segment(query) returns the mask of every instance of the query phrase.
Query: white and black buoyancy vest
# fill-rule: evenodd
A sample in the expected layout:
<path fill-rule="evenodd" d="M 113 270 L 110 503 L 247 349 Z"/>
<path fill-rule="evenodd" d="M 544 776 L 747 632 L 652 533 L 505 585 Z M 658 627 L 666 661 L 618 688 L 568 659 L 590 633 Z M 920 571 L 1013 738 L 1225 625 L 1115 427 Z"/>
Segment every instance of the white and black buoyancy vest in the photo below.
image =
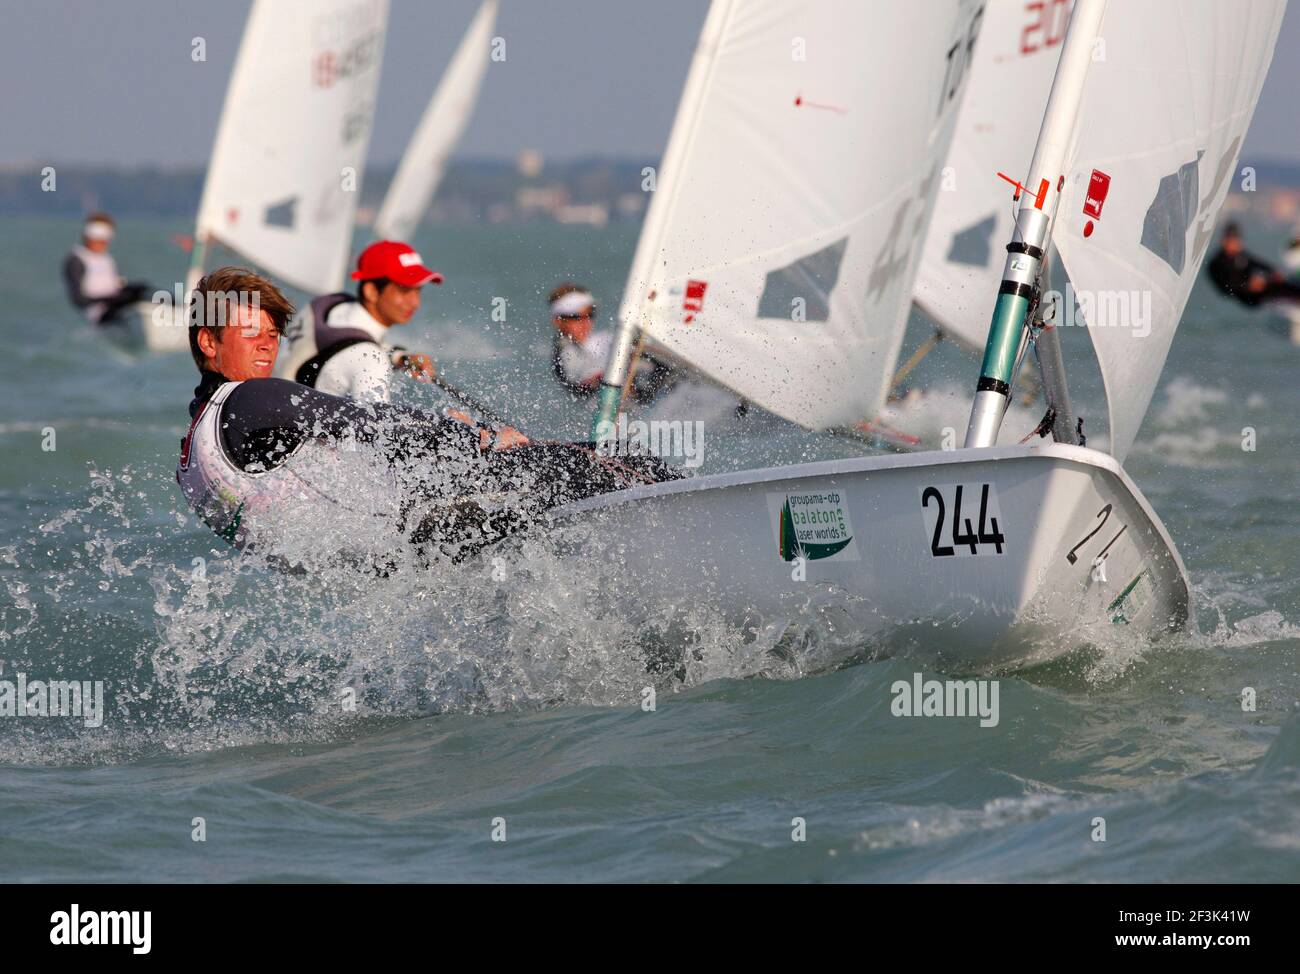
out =
<path fill-rule="evenodd" d="M 340 292 L 322 296 L 312 300 L 304 311 L 290 322 L 285 333 L 288 347 L 277 368 L 277 375 L 313 387 L 324 365 L 335 355 L 349 347 L 364 342 L 377 343 L 373 335 L 360 328 L 330 325 L 327 320 L 330 313 L 340 305 L 356 301 L 355 296 Z"/>
<path fill-rule="evenodd" d="M 242 383 L 233 381 L 220 385 L 200 408 L 182 445 L 176 477 L 188 504 L 217 535 L 239 549 L 257 551 L 296 566 L 331 562 L 339 553 L 354 557 L 380 556 L 394 548 L 401 503 L 391 472 L 353 444 L 339 444 L 308 436 L 300 441 L 279 463 L 265 470 L 243 469 L 227 454 L 221 431 L 223 405 Z"/>
<path fill-rule="evenodd" d="M 117 294 L 121 286 L 121 280 L 115 260 L 108 252 L 96 253 L 79 244 L 72 251 L 84 267 L 80 283 L 80 290 L 82 297 L 95 301 L 84 309 L 89 320 L 97 321 L 107 305 L 102 301 Z"/>
<path fill-rule="evenodd" d="M 227 382 L 217 388 L 196 414 L 182 446 L 177 468 L 177 480 L 190 506 L 219 536 L 241 550 L 250 539 L 250 528 L 256 525 L 258 512 L 292 494 L 292 488 L 285 483 L 289 477 L 284 463 L 270 470 L 253 472 L 241 469 L 227 454 L 221 439 L 220 418 L 223 404 L 241 383 Z"/>

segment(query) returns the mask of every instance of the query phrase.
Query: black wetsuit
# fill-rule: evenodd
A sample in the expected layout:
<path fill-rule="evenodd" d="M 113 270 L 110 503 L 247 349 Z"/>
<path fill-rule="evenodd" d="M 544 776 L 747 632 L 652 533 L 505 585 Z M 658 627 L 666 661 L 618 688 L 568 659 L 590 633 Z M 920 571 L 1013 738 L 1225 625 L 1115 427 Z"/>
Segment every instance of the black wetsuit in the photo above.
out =
<path fill-rule="evenodd" d="M 1289 300 L 1300 301 L 1300 285 L 1284 280 L 1274 280 L 1275 268 L 1243 250 L 1235 255 L 1230 255 L 1221 247 L 1207 266 L 1207 273 L 1211 280 L 1221 291 L 1245 305 L 1253 307 L 1270 300 Z M 1265 282 L 1263 289 L 1253 291 L 1249 289 L 1250 281 L 1261 277 Z"/>
<path fill-rule="evenodd" d="M 317 438 L 373 444 L 396 472 L 405 497 L 404 530 L 414 545 L 433 544 L 452 557 L 462 557 L 536 520 L 553 506 L 642 483 L 676 478 L 681 475 L 654 457 L 601 458 L 586 444 L 530 444 L 501 451 L 481 451 L 479 428 L 405 407 L 380 403 L 363 405 L 348 398 L 330 395 L 288 380 L 269 378 L 244 381 L 224 402 L 219 420 L 222 446 L 230 460 L 242 469 L 269 470 L 283 462 L 306 438 Z M 192 420 L 226 378 L 205 370 L 189 408 Z M 433 467 L 454 462 L 457 478 L 428 476 Z"/>
<path fill-rule="evenodd" d="M 230 460 L 243 469 L 274 469 L 309 436 L 379 444 L 391 461 L 413 455 L 433 453 L 442 445 L 467 453 L 478 453 L 479 435 L 474 427 L 388 404 L 363 405 L 351 399 L 330 395 L 285 379 L 269 378 L 245 381 L 226 399 L 220 419 L 222 444 Z M 229 379 L 205 370 L 188 410 L 192 420 L 215 391 Z"/>

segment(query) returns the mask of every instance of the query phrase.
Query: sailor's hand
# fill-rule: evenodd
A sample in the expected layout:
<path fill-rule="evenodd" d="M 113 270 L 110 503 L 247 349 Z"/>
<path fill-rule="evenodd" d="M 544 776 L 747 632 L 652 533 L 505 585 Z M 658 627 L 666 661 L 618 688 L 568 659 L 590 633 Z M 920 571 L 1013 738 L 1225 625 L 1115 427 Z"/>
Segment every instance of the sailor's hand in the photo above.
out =
<path fill-rule="evenodd" d="M 480 430 L 480 449 L 504 450 L 528 444 L 530 440 L 517 430 L 511 427 L 505 426 L 494 432 L 486 429 Z"/>
<path fill-rule="evenodd" d="M 403 352 L 395 356 L 395 363 L 397 367 L 418 381 L 428 382 L 432 380 L 436 374 L 436 365 L 429 355 L 421 353 L 409 353 Z"/>
<path fill-rule="evenodd" d="M 1257 293 L 1263 291 L 1267 285 L 1267 279 L 1260 275 L 1252 275 L 1247 284 L 1247 290 L 1252 293 Z"/>

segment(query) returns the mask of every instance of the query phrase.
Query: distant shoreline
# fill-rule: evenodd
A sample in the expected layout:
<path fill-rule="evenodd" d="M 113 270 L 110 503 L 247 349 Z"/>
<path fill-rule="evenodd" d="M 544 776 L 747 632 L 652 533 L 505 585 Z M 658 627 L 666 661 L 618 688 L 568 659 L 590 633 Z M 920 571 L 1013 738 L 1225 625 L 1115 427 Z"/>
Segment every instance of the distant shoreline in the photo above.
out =
<path fill-rule="evenodd" d="M 623 219 L 640 219 L 650 195 L 642 190 L 643 171 L 656 161 L 588 157 L 569 161 L 548 161 L 537 176 L 522 175 L 512 160 L 474 158 L 452 161 L 429 218 L 445 222 L 512 222 L 537 219 L 560 222 L 601 223 Z M 119 216 L 192 216 L 198 207 L 206 167 L 121 167 L 34 163 L 0 167 L 0 215 L 81 215 L 100 208 Z M 361 184 L 359 206 L 361 213 L 378 207 L 397 167 L 391 165 L 370 169 Z M 55 191 L 42 190 L 43 169 L 47 164 L 55 170 Z"/>

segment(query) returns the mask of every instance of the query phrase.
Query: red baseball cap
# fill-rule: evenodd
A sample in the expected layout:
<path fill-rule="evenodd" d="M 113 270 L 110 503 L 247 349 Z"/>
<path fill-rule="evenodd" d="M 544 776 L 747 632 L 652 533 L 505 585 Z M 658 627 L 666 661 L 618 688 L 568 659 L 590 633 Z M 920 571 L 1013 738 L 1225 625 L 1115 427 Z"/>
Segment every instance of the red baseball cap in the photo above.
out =
<path fill-rule="evenodd" d="M 442 284 L 443 275 L 424 266 L 420 254 L 407 244 L 395 241 L 379 241 L 368 246 L 359 256 L 356 269 L 351 275 L 351 279 L 359 281 L 386 278 L 406 287 L 418 287 L 428 283 Z"/>

